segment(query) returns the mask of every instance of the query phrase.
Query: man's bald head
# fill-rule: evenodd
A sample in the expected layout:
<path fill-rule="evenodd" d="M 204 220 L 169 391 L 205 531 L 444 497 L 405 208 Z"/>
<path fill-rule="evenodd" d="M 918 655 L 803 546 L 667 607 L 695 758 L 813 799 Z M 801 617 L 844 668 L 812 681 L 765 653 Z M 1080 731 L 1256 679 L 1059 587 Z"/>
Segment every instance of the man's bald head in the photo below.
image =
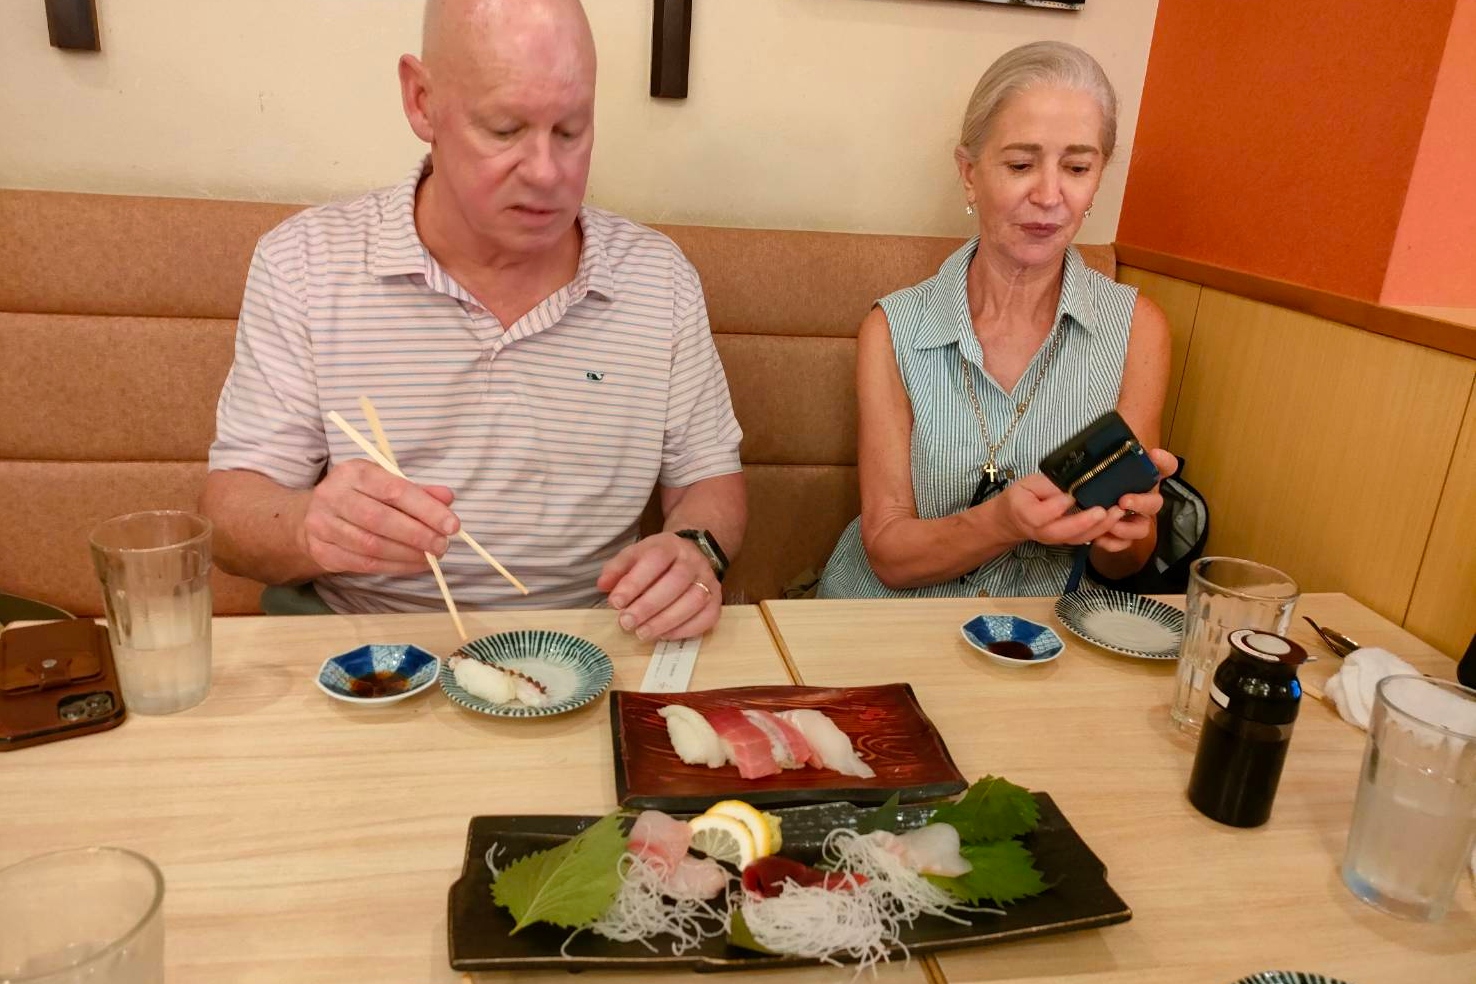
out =
<path fill-rule="evenodd" d="M 572 68 L 595 72 L 595 48 L 592 32 L 580 0 L 427 0 L 424 14 L 421 59 L 432 73 L 442 66 L 455 66 L 467 58 L 484 65 L 487 61 L 513 63 L 545 45 L 573 60 Z"/>
<path fill-rule="evenodd" d="M 552 257 L 560 262 L 579 249 L 577 219 L 587 184 L 594 134 L 595 52 L 589 24 L 579 0 L 427 0 L 422 56 L 403 55 L 399 64 L 402 100 L 407 119 L 418 137 L 431 145 L 431 166 L 417 194 L 416 227 L 447 251 L 490 263 L 493 257 Z"/>

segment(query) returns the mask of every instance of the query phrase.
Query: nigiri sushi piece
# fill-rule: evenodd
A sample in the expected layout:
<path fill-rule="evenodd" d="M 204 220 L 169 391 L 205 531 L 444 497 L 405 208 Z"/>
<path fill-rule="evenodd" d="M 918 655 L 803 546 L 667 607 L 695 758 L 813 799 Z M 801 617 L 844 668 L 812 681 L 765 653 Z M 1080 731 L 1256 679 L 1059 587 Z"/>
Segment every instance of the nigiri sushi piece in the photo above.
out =
<path fill-rule="evenodd" d="M 667 875 L 674 873 L 687 853 L 692 838 L 692 828 L 686 822 L 677 820 L 661 811 L 645 810 L 637 817 L 630 832 L 627 849 L 638 857 L 645 858 L 660 866 Z"/>
<path fill-rule="evenodd" d="M 798 728 L 768 711 L 751 709 L 745 709 L 742 714 L 768 737 L 774 759 L 783 769 L 795 769 L 804 767 L 812 756 L 811 748 Z"/>
<path fill-rule="evenodd" d="M 484 663 L 470 657 L 452 656 L 448 661 L 453 671 L 453 675 L 458 685 L 471 694 L 497 704 L 509 703 L 515 700 L 531 707 L 544 706 L 547 702 L 547 689 L 542 683 L 522 673 L 500 665 Z"/>
<path fill-rule="evenodd" d="M 698 712 L 684 705 L 672 704 L 659 708 L 658 713 L 666 722 L 667 731 L 673 747 L 681 761 L 689 765 L 704 765 L 710 768 L 718 768 L 727 764 L 728 759 L 717 733 L 705 718 Z"/>
<path fill-rule="evenodd" d="M 960 854 L 960 836 L 956 828 L 946 823 L 934 823 L 897 835 L 884 831 L 876 831 L 869 835 L 891 853 L 895 855 L 910 869 L 919 873 L 951 877 L 961 876 L 972 870 L 972 864 Z"/>
<path fill-rule="evenodd" d="M 779 716 L 797 728 L 823 763 L 824 767 L 844 774 L 861 778 L 874 778 L 875 771 L 857 756 L 848 737 L 822 712 L 811 709 L 797 709 L 779 712 Z"/>
<path fill-rule="evenodd" d="M 704 716 L 718 735 L 726 758 L 736 766 L 741 777 L 747 779 L 759 778 L 778 773 L 782 770 L 774 758 L 770 741 L 767 735 L 745 717 L 742 711 L 736 708 L 719 708 Z"/>

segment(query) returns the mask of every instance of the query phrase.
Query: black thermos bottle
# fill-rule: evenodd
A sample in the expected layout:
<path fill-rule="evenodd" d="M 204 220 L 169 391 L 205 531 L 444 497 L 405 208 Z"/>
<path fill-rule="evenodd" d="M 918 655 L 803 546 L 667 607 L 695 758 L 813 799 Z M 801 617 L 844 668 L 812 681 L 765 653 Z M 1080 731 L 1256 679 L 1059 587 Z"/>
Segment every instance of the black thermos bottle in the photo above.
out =
<path fill-rule="evenodd" d="M 1272 633 L 1240 628 L 1229 635 L 1230 653 L 1214 674 L 1187 796 L 1195 808 L 1216 821 L 1238 827 L 1256 827 L 1268 821 L 1300 704 L 1301 688 L 1296 676 L 1297 668 L 1308 656 L 1298 643 Z"/>
<path fill-rule="evenodd" d="M 1464 656 L 1458 664 L 1457 677 L 1461 684 L 1469 688 L 1476 689 L 1476 635 L 1474 635 Z"/>

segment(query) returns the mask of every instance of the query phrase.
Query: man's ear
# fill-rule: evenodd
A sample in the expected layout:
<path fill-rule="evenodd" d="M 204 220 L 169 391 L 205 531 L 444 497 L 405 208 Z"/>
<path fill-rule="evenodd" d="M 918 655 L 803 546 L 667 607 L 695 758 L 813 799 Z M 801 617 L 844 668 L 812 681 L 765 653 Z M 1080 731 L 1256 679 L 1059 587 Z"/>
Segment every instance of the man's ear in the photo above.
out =
<path fill-rule="evenodd" d="M 425 65 L 413 55 L 405 54 L 399 59 L 398 68 L 403 110 L 413 132 L 424 142 L 433 143 L 434 128 L 427 109 L 430 91 L 430 77 Z"/>

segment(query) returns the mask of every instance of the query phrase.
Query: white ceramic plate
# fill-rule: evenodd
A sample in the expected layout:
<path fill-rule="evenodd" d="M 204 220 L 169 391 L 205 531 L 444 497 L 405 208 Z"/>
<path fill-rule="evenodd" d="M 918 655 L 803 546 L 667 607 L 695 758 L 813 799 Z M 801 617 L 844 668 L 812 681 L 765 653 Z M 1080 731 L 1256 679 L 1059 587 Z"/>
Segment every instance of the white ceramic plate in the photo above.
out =
<path fill-rule="evenodd" d="M 1107 590 L 1088 590 L 1064 595 L 1056 602 L 1055 614 L 1066 629 L 1085 641 L 1110 651 L 1131 657 L 1154 660 L 1177 660 L 1182 639 L 1184 618 L 1182 611 L 1160 601 L 1131 593 Z"/>

